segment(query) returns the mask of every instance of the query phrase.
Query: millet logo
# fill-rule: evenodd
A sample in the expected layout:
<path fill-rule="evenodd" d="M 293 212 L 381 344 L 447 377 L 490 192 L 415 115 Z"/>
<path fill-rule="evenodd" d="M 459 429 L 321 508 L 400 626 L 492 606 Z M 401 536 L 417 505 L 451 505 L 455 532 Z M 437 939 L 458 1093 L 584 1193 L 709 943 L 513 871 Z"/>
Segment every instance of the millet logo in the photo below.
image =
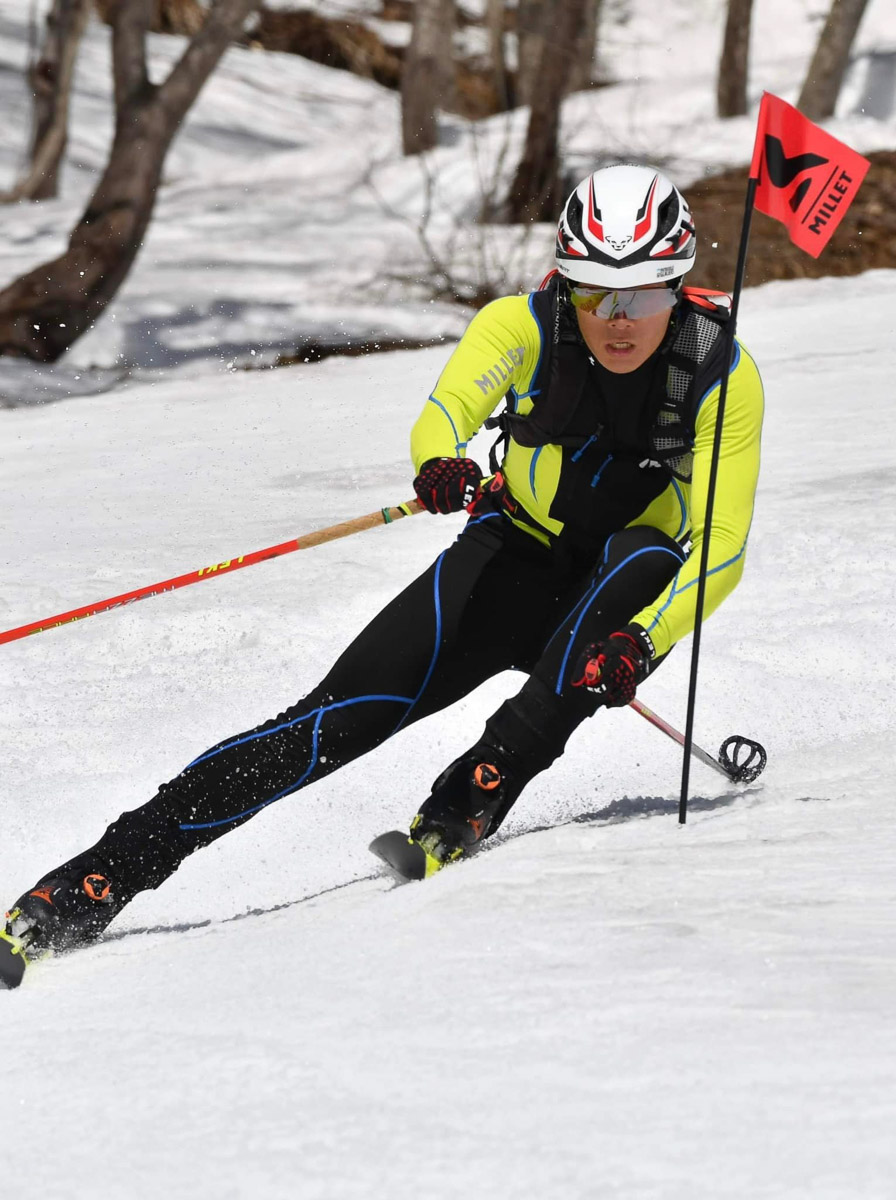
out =
<path fill-rule="evenodd" d="M 506 350 L 500 360 L 482 376 L 474 380 L 484 395 L 498 390 L 511 379 L 514 369 L 522 365 L 524 358 L 524 347 L 519 346 Z"/>
<path fill-rule="evenodd" d="M 802 153 L 788 158 L 780 139 L 772 135 L 765 135 L 765 160 L 770 180 L 774 186 L 780 189 L 786 188 L 802 173 L 828 163 L 828 159 L 813 153 Z M 792 210 L 796 212 L 812 181 L 809 177 L 797 187 L 789 202 Z"/>
<path fill-rule="evenodd" d="M 829 159 L 813 152 L 801 153 L 788 158 L 780 139 L 767 133 L 765 139 L 765 162 L 770 183 L 779 190 L 786 190 L 801 174 L 812 172 L 797 184 L 788 200 L 791 211 L 798 216 L 809 192 L 818 181 L 819 175 L 824 175 L 824 181 L 807 204 L 800 223 L 807 226 L 808 232 L 819 236 L 852 188 L 854 178 L 836 164 L 831 171 L 818 171 L 831 163 Z"/>

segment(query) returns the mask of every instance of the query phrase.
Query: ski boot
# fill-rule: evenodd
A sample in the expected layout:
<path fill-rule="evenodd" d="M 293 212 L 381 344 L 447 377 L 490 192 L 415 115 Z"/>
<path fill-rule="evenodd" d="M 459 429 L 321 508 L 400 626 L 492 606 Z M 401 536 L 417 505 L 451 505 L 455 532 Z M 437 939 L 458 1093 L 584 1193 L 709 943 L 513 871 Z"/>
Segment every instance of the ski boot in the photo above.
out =
<path fill-rule="evenodd" d="M 73 949 L 96 940 L 127 901 L 116 893 L 106 868 L 97 861 L 89 863 L 82 859 L 76 859 L 44 877 L 18 900 L 6 915 L 5 934 L 22 948 L 27 960 L 38 958 L 49 952 Z"/>
<path fill-rule="evenodd" d="M 370 849 L 400 880 L 426 879 L 449 863 L 476 853 L 485 839 L 495 833 L 529 781 L 546 768 L 562 753 L 567 739 L 581 718 L 577 711 L 570 715 L 547 686 L 532 677 L 517 696 L 507 700 L 487 722 L 485 732 L 478 742 L 448 767 L 436 780 L 429 796 L 411 822 L 409 834 L 393 830 L 379 836 L 370 845 Z"/>
<path fill-rule="evenodd" d="M 411 822 L 410 836 L 424 851 L 431 866 L 430 873 L 461 857 L 472 855 L 480 848 L 482 841 L 496 830 L 521 790 L 494 747 L 482 746 L 452 763 L 435 782 L 431 794 Z"/>
<path fill-rule="evenodd" d="M 375 838 L 369 848 L 401 882 L 428 878 L 450 863 L 474 853 L 484 839 L 498 827 L 521 789 L 519 785 L 512 784 L 509 773 L 492 748 L 480 746 L 454 762 L 434 783 L 431 795 L 412 820 L 409 834 L 394 829 Z"/>

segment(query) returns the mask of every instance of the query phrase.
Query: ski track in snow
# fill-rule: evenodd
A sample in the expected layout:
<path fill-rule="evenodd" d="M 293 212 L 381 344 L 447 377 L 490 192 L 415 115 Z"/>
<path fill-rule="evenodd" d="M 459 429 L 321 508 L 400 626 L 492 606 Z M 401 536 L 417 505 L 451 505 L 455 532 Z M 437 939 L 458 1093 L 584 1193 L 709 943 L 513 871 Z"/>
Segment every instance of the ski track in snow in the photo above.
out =
<path fill-rule="evenodd" d="M 37 968 L 19 991 L 0 995 L 8 1036 L 0 1084 L 0 1121 L 8 1136 L 0 1198 L 59 1200 L 100 1192 L 127 1200 L 369 1200 L 530 1200 L 893 1200 L 896 1195 L 896 914 L 891 599 L 894 589 L 896 270 L 853 278 L 776 284 L 744 293 L 739 333 L 760 364 L 767 392 L 763 468 L 744 582 L 705 628 L 695 735 L 708 751 L 738 731 L 766 744 L 770 763 L 759 783 L 736 790 L 695 762 L 689 823 L 676 824 L 679 749 L 630 710 L 604 713 L 578 731 L 562 761 L 528 788 L 493 847 L 424 884 L 394 887 L 365 849 L 377 832 L 405 824 L 440 769 L 469 744 L 516 680 L 508 674 L 317 785 L 278 803 L 188 862 L 159 891 L 138 897 L 99 946 Z M 364 289 L 387 262 L 419 271 L 419 247 L 363 193 L 340 192 L 338 211 L 356 235 L 351 262 L 333 263 L 314 209 L 384 154 L 379 183 L 390 203 L 419 204 L 420 178 L 394 159 L 397 99 L 374 85 L 294 59 L 230 53 L 174 147 L 148 247 L 107 318 L 52 370 L 0 360 L 2 437 L 0 627 L 5 629 L 277 542 L 411 497 L 407 435 L 449 348 L 247 373 L 224 367 L 251 347 L 289 348 L 300 334 L 456 336 L 465 322 L 458 310 Z M 462 528 L 462 519 L 422 516 L 0 647 L 0 880 L 5 904 L 219 738 L 259 723 L 306 692 L 359 628 Z M 745 161 L 753 125 L 703 121 L 698 149 L 687 124 L 708 110 L 709 74 L 668 87 L 669 52 L 646 5 L 615 23 L 607 54 L 619 76 L 640 80 L 569 100 L 566 117 L 574 154 L 593 154 L 589 127 L 698 176 L 710 163 Z M 57 202 L 8 210 L 0 261 L 6 279 L 59 249 L 105 151 L 107 34 L 92 26 L 80 69 L 65 195 Z M 810 48 L 807 3 L 756 1 L 755 82 L 792 97 Z M 1 163 L 10 177 L 23 140 L 26 15 L 21 0 L 0 0 Z M 723 5 L 708 24 L 676 0 L 665 23 L 689 48 L 674 64 L 715 63 Z M 649 706 L 683 728 L 689 645 L 682 646 L 642 690 Z M 893 124 L 854 115 L 862 74 L 856 67 L 832 129 L 863 149 L 892 144 Z M 471 202 L 462 139 L 436 156 L 459 212 Z M 887 41 L 886 4 L 871 0 L 857 43 L 861 52 Z M 641 121 L 659 93 L 664 108 L 652 132 Z M 251 136 L 262 101 L 270 145 Z M 154 62 L 173 54 L 171 41 L 154 41 Z M 489 438 L 470 447 L 485 462 Z"/>
<path fill-rule="evenodd" d="M 896 900 L 893 880 L 891 642 L 884 609 L 893 586 L 892 488 L 895 422 L 889 402 L 896 272 L 847 280 L 778 284 L 747 294 L 740 332 L 761 364 L 768 360 L 764 465 L 745 581 L 706 628 L 696 738 L 709 749 L 738 730 L 765 741 L 771 760 L 762 781 L 739 792 L 695 764 L 689 824 L 675 822 L 678 749 L 630 711 L 603 714 L 580 730 L 558 768 L 537 780 L 511 816 L 502 844 L 424 884 L 397 888 L 377 877 L 365 845 L 377 831 L 405 822 L 438 770 L 477 735 L 486 714 L 514 684 L 508 675 L 313 788 L 279 803 L 189 862 L 160 891 L 139 897 L 98 948 L 50 963 L 3 1000 L 10 1030 L 0 1108 L 7 1129 L 39 1129 L 43 1152 L 14 1156 L 5 1173 L 17 1196 L 67 1196 L 98 1182 L 119 1196 L 357 1196 L 892 1197 Z M 3 415 L 10 448 L 3 484 L 3 552 L 16 580 L 0 600 L 3 628 L 403 499 L 408 492 L 406 431 L 444 356 L 436 350 L 151 386 Z M 295 699 L 371 613 L 430 560 L 461 522 L 421 517 L 5 646 L 3 821 L 0 874 L 9 899 L 218 738 L 254 723 Z M 648 704 L 682 726 L 688 654 L 681 649 L 644 690 Z M 877 354 L 831 353 L 869 340 L 873 322 Z M 358 406 L 359 391 L 376 388 L 376 404 Z"/>

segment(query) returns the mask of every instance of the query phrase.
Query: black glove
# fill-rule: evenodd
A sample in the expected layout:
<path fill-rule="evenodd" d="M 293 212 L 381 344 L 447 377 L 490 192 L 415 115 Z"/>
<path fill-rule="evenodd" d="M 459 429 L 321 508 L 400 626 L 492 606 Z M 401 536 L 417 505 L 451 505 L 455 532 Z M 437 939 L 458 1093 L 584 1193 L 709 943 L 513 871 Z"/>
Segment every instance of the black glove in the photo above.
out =
<path fill-rule="evenodd" d="M 648 634 L 639 625 L 629 624 L 602 641 L 588 645 L 578 659 L 571 684 L 577 687 L 583 686 L 602 696 L 607 707 L 625 706 L 634 699 L 637 687 L 647 676 L 654 649 Z"/>
<path fill-rule="evenodd" d="M 429 512 L 435 514 L 446 514 L 459 511 L 477 499 L 481 491 L 482 473 L 478 465 L 470 458 L 432 458 L 423 464 L 413 483 L 418 499 Z"/>

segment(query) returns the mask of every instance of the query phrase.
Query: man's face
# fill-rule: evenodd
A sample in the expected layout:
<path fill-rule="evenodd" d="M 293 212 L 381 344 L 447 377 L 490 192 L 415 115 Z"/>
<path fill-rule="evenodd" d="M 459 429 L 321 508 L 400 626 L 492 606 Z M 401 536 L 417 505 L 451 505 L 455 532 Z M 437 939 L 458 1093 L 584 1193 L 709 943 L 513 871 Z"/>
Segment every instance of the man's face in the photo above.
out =
<path fill-rule="evenodd" d="M 637 370 L 659 347 L 665 338 L 675 300 L 674 293 L 663 284 L 650 284 L 641 288 L 624 290 L 614 293 L 592 289 L 594 299 L 590 299 L 586 287 L 571 282 L 570 286 L 580 330 L 586 343 L 600 364 L 610 371 L 623 374 Z M 639 302 L 638 294 L 649 292 L 661 293 L 655 297 Z M 659 311 L 638 315 L 642 306 L 648 310 L 656 305 L 662 305 Z M 604 297 L 599 305 L 594 304 L 598 297 Z M 595 306 L 599 311 L 588 311 Z M 598 312 L 607 312 L 605 317 Z"/>

